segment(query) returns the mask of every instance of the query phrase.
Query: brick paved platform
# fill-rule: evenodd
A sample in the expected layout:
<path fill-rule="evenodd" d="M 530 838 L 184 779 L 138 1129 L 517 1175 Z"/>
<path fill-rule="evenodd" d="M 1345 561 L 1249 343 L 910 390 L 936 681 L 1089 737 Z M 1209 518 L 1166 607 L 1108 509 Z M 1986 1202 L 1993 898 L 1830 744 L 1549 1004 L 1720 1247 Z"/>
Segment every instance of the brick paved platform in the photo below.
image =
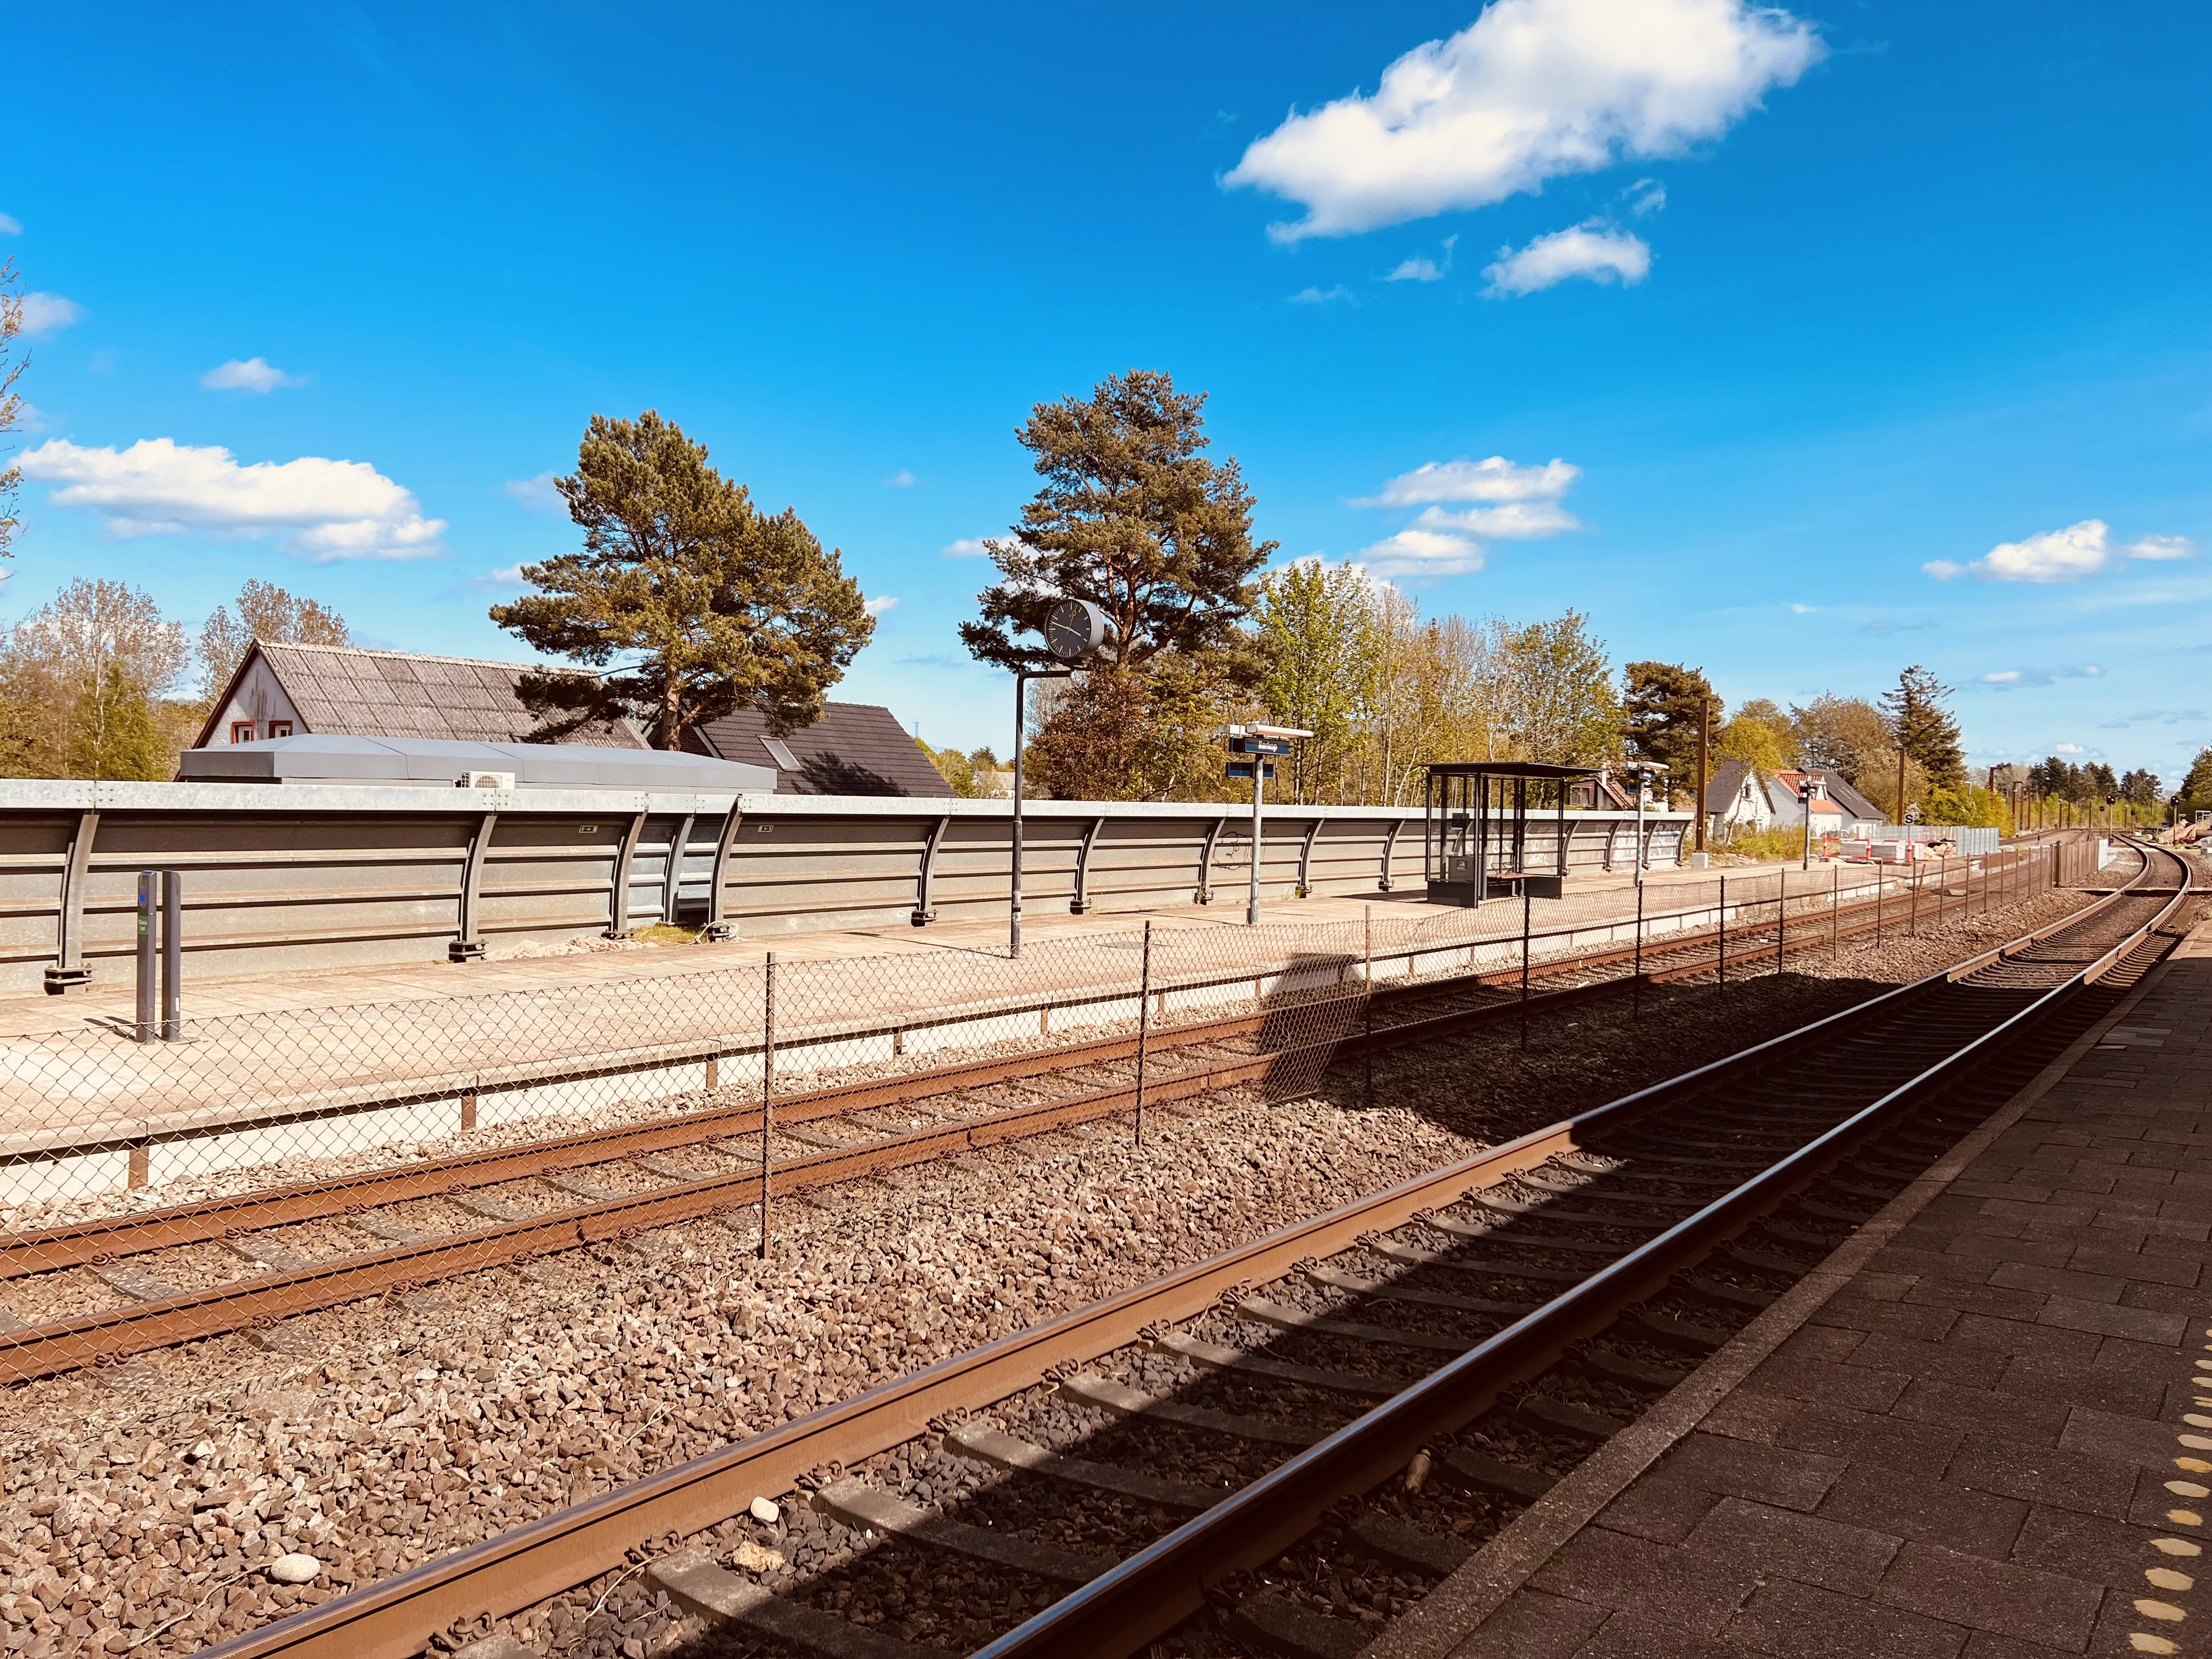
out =
<path fill-rule="evenodd" d="M 1616 1437 L 1368 1650 L 1370 1659 L 1626 1659 L 1626 1656 L 1960 1656 L 2203 1652 L 2212 1603 L 2192 1595 L 2212 1515 L 2212 1358 L 2194 1365 L 2212 1336 L 2212 923 L 2206 923 L 2101 1026 L 1636 1425 Z"/>

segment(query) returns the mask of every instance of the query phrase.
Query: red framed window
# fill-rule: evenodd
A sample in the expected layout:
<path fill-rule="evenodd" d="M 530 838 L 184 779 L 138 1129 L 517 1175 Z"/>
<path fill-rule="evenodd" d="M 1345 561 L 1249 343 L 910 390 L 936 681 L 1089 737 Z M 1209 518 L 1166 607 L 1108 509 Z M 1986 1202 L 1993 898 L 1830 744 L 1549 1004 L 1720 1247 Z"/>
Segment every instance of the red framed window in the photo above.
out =
<path fill-rule="evenodd" d="M 250 743 L 255 740 L 255 726 L 252 721 L 233 721 L 230 730 L 230 741 L 234 744 Z"/>
<path fill-rule="evenodd" d="M 287 720 L 272 720 L 268 725 L 268 735 L 270 738 L 288 738 L 294 734 L 293 722 Z"/>

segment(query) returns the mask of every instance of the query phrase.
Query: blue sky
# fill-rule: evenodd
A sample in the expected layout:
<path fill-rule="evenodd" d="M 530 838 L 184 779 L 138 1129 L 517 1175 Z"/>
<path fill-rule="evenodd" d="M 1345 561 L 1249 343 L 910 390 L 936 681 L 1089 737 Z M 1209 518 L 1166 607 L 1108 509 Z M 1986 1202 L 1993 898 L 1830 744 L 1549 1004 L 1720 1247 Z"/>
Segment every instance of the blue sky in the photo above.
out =
<path fill-rule="evenodd" d="M 1717 0 L 1474 0 L 1443 5 L 990 8 L 256 7 L 33 9 L 12 26 L 11 152 L 0 174 L 0 240 L 36 301 L 24 526 L 0 621 L 26 615 L 74 574 L 125 577 L 193 623 L 254 575 L 332 601 L 367 638 L 412 649 L 523 657 L 483 616 L 507 568 L 574 544 L 534 479 L 568 466 L 587 416 L 660 409 L 773 509 L 793 504 L 888 610 L 837 696 L 887 702 L 933 742 L 1006 744 L 1008 688 L 956 642 L 988 567 L 942 550 L 1006 530 L 1035 482 L 1011 434 L 1030 405 L 1139 366 L 1206 391 L 1216 450 L 1239 457 L 1282 556 L 1363 556 L 1438 611 L 1517 619 L 1586 610 L 1614 654 L 1702 663 L 1729 700 L 1876 691 L 1917 659 L 1949 681 L 1977 763 L 2065 748 L 2175 776 L 2212 731 L 2212 322 L 2203 6 L 1822 1 L 1765 14 Z"/>

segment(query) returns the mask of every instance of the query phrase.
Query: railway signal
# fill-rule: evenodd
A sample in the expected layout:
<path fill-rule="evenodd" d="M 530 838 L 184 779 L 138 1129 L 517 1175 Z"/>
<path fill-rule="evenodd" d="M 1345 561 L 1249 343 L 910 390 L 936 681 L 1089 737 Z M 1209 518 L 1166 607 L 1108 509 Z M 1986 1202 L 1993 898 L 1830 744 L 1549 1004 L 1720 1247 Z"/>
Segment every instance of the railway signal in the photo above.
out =
<path fill-rule="evenodd" d="M 1250 779 L 1253 784 L 1251 867 L 1247 914 L 1247 925 L 1256 926 L 1260 919 L 1261 868 L 1263 849 L 1263 801 L 1265 783 L 1275 772 L 1267 757 L 1290 754 L 1291 740 L 1312 737 L 1310 730 L 1256 724 L 1229 726 L 1226 733 L 1231 753 L 1252 758 L 1230 761 L 1224 775 L 1233 780 Z"/>

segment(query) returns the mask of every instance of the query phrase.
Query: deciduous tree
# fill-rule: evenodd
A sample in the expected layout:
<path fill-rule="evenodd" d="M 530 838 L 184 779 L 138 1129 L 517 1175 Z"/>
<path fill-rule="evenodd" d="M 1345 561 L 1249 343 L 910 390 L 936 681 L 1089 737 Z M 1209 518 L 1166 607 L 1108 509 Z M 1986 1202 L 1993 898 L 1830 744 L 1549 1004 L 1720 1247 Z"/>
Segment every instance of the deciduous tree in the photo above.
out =
<path fill-rule="evenodd" d="M 1564 764 L 1594 764 L 1618 753 L 1623 738 L 1623 720 L 1604 643 L 1589 633 L 1589 617 L 1571 609 L 1557 619 L 1516 627 L 1495 623 L 1490 652 L 1498 720 L 1516 758 Z"/>
<path fill-rule="evenodd" d="M 219 605 L 204 624 L 199 643 L 204 695 L 210 698 L 220 693 L 256 640 L 274 643 L 343 645 L 350 642 L 350 631 L 340 614 L 317 600 L 296 597 L 279 586 L 248 578 L 235 601 L 237 615 Z"/>
<path fill-rule="evenodd" d="M 25 403 L 15 385 L 27 364 L 27 357 L 19 354 L 16 344 L 22 330 L 22 309 L 16 270 L 12 258 L 0 262 L 0 437 L 15 430 L 21 422 Z M 12 543 L 20 523 L 14 507 L 21 478 L 20 468 L 11 464 L 0 470 L 0 561 L 12 557 Z"/>
<path fill-rule="evenodd" d="M 539 650 L 614 672 L 599 676 L 541 675 L 526 684 L 526 695 L 541 708 L 565 710 L 573 727 L 636 710 L 646 720 L 656 747 L 679 748 L 687 732 L 743 704 L 762 704 L 775 731 L 787 732 L 818 718 L 825 695 L 874 629 L 859 588 L 791 508 L 773 516 L 757 511 L 746 489 L 709 466 L 708 450 L 650 410 L 635 421 L 592 416 L 574 474 L 556 480 L 572 519 L 585 532 L 585 549 L 521 568 L 535 592 L 490 609 L 491 618 Z"/>
<path fill-rule="evenodd" d="M 68 776 L 144 781 L 168 776 L 182 740 L 183 711 L 163 698 L 182 675 L 188 657 L 183 627 L 162 617 L 152 598 L 119 581 L 80 578 L 10 631 L 0 655 L 0 765 L 16 776 Z"/>

